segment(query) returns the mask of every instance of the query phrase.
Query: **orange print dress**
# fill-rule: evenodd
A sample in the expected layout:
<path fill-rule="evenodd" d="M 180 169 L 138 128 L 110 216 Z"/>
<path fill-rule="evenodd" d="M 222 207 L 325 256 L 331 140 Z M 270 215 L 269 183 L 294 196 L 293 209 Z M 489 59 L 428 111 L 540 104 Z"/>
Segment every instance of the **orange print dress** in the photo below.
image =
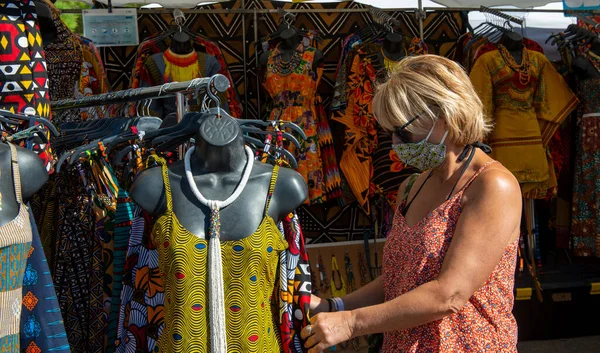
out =
<path fill-rule="evenodd" d="M 514 300 L 513 292 L 518 240 L 506 247 L 504 255 L 484 285 L 475 292 L 460 312 L 448 316 L 440 320 L 410 329 L 385 333 L 382 352 L 389 353 L 453 353 L 460 352 L 517 353 L 517 324 L 512 312 Z M 383 279 L 386 301 L 390 301 L 420 286 L 437 278 L 450 245 L 462 210 L 461 205 L 462 196 L 473 180 L 493 161 L 483 166 L 468 182 L 462 189 L 416 224 L 409 226 L 401 213 L 407 203 L 405 199 L 396 212 L 392 229 L 384 246 Z"/>
<path fill-rule="evenodd" d="M 264 86 L 274 103 L 270 116 L 270 120 L 281 120 L 295 123 L 303 129 L 307 137 L 306 141 L 299 139 L 301 149 L 296 151 L 292 144 L 289 149 L 295 156 L 298 162 L 298 172 L 303 176 L 309 187 L 309 199 L 311 204 L 326 202 L 326 180 L 319 146 L 317 105 L 320 98 L 316 92 L 322 75 L 322 69 L 313 70 L 313 65 L 316 49 L 301 43 L 290 61 L 286 62 L 282 60 L 281 53 L 278 46 L 272 50 L 268 60 Z"/>

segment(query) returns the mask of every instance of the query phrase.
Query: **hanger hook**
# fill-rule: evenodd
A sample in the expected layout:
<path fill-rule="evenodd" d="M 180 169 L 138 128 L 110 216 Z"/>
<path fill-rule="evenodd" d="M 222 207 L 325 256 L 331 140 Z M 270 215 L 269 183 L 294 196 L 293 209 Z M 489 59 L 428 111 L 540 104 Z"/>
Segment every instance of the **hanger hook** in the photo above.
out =
<path fill-rule="evenodd" d="M 220 118 L 220 100 L 218 96 L 214 94 L 211 90 L 211 87 L 213 83 L 217 76 L 215 75 L 213 75 L 209 80 L 206 91 L 207 91 L 207 95 L 217 104 L 217 113 Z"/>

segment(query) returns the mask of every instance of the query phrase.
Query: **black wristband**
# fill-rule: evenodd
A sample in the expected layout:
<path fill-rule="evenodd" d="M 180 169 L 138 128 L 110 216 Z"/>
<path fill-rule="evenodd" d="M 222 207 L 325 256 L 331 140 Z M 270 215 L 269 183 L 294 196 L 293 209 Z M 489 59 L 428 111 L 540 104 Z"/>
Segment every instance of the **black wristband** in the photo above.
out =
<path fill-rule="evenodd" d="M 327 298 L 327 299 L 329 306 L 329 311 L 330 313 L 333 312 L 333 300 L 331 298 Z"/>

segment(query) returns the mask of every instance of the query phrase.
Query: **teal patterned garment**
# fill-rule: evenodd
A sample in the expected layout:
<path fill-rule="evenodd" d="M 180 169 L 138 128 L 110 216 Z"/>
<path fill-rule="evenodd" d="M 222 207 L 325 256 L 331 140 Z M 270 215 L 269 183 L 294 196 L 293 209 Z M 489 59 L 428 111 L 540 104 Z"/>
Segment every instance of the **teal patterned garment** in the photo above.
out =
<path fill-rule="evenodd" d="M 117 203 L 115 219 L 115 226 L 113 236 L 114 240 L 113 263 L 113 293 L 110 305 L 110 311 L 108 325 L 108 338 L 105 353 L 113 353 L 116 349 L 115 342 L 117 338 L 117 329 L 119 318 L 119 311 L 121 303 L 121 294 L 123 290 L 123 280 L 128 244 L 132 231 L 132 223 L 134 216 L 134 211 L 135 205 L 129 196 L 128 192 L 123 189 L 119 189 L 117 199 Z"/>
<path fill-rule="evenodd" d="M 14 219 L 0 227 L 0 352 L 7 353 L 20 352 L 20 342 L 19 338 L 20 328 L 22 293 L 22 288 L 27 259 L 31 247 L 32 231 L 27 206 L 23 204 L 21 192 L 21 182 L 16 147 L 9 143 L 11 154 L 12 178 L 14 184 L 15 195 L 19 211 Z M 3 173 L 2 178 L 11 178 L 11 173 Z"/>
<path fill-rule="evenodd" d="M 21 326 L 20 343 L 22 351 L 42 353 L 51 352 L 70 352 L 70 348 L 65 331 L 63 320 L 49 268 L 32 212 L 29 211 L 32 230 L 32 247 L 30 255 L 27 261 L 27 265 L 23 281 L 23 298 L 21 316 Z"/>

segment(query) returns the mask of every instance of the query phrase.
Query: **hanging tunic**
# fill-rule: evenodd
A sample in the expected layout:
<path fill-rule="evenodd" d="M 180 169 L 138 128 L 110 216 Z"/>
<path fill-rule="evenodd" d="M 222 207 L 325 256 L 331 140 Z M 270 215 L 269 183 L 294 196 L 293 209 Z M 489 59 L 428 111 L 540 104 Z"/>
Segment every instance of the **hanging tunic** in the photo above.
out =
<path fill-rule="evenodd" d="M 572 210 L 572 225 L 571 232 L 573 248 L 575 255 L 600 257 L 600 135 L 600 79 L 589 79 L 579 83 L 579 96 L 582 102 L 577 126 L 576 139 L 575 167 Z"/>
<path fill-rule="evenodd" d="M 494 123 L 494 130 L 489 138 L 489 144 L 493 148 L 492 157 L 500 162 L 515 175 L 521 184 L 524 197 L 531 198 L 545 198 L 549 190 L 555 190 L 557 183 L 553 168 L 549 168 L 552 164 L 550 155 L 547 151 L 548 145 L 557 128 L 576 106 L 578 101 L 561 76 L 543 54 L 523 48 L 523 64 L 529 70 L 515 70 L 507 63 L 500 51 L 494 51 L 484 54 L 475 64 L 469 76 L 483 103 L 485 111 Z"/>
<path fill-rule="evenodd" d="M 305 132 L 307 140 L 299 140 L 301 149 L 294 154 L 298 162 L 298 172 L 303 176 L 309 187 L 309 202 L 314 204 L 326 201 L 326 187 L 319 141 L 316 105 L 317 99 L 317 88 L 321 80 L 322 70 L 314 71 L 313 65 L 316 48 L 312 47 L 306 47 L 301 43 L 296 50 L 291 60 L 287 63 L 283 62 L 281 53 L 278 47 L 271 51 L 268 61 L 264 86 L 274 102 L 274 106 L 269 119 L 288 121 L 298 124 Z M 295 148 L 291 146 L 289 151 L 294 152 Z"/>
<path fill-rule="evenodd" d="M 188 81 L 196 78 L 207 77 L 217 74 L 220 70 L 220 63 L 213 57 L 200 52 L 195 52 L 185 55 L 175 54 L 169 49 L 163 53 L 155 54 L 147 58 L 140 72 L 140 87 L 158 86 L 170 82 L 179 82 Z M 152 101 L 150 108 L 156 116 L 163 118 L 170 113 L 176 112 L 176 98 L 166 98 Z M 226 108 L 226 98 L 221 94 L 221 100 Z M 198 105 L 191 101 L 190 105 Z"/>
<path fill-rule="evenodd" d="M 517 325 L 512 313 L 514 299 L 513 292 L 518 240 L 506 247 L 504 254 L 485 284 L 475 292 L 461 310 L 440 320 L 410 329 L 385 333 L 382 352 L 388 353 L 465 352 L 516 352 L 517 336 Z M 462 210 L 460 202 L 465 191 L 490 162 L 477 171 L 461 190 L 412 227 L 408 225 L 401 212 L 406 204 L 406 198 L 399 207 L 393 222 L 393 227 L 384 247 L 383 266 L 383 281 L 385 292 L 385 301 L 390 301 L 420 286 L 437 278 L 452 240 Z"/>
<path fill-rule="evenodd" d="M 230 241 L 221 241 L 225 295 L 227 346 L 229 352 L 281 352 L 281 345 L 278 324 L 271 309 L 271 300 L 278 278 L 279 254 L 288 247 L 274 220 L 268 214 L 269 206 L 278 174 L 278 167 L 274 167 L 262 222 L 253 234 L 240 240 Z M 158 250 L 161 275 L 164 282 L 165 296 L 164 303 L 165 325 L 158 343 L 158 352 L 210 352 L 208 304 L 208 241 L 200 238 L 183 228 L 173 211 L 172 195 L 167 167 L 164 163 L 162 167 L 168 211 L 156 220 L 153 232 L 153 242 Z"/>
<path fill-rule="evenodd" d="M 0 226 L 0 352 L 20 352 L 20 332 L 21 306 L 23 298 L 22 289 L 27 260 L 30 251 L 32 239 L 32 230 L 27 206 L 23 203 L 21 191 L 21 182 L 16 147 L 10 143 L 11 156 L 12 178 L 19 211 L 16 217 L 7 224 Z"/>

